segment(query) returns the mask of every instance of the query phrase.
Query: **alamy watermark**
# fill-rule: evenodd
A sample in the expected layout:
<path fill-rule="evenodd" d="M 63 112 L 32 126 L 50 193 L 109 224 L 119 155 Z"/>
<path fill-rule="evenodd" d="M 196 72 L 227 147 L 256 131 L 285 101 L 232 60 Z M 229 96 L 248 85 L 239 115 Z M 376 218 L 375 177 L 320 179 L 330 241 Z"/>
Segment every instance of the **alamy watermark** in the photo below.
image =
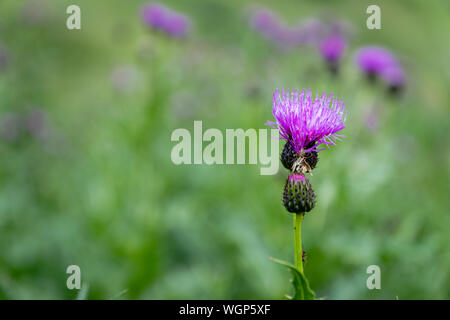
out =
<path fill-rule="evenodd" d="M 71 275 L 67 278 L 66 285 L 69 290 L 78 289 L 78 291 L 81 287 L 81 270 L 79 266 L 77 265 L 69 265 L 66 270 L 66 273 Z"/>
<path fill-rule="evenodd" d="M 366 285 L 369 290 L 377 289 L 381 289 L 381 270 L 379 266 L 377 265 L 371 265 L 367 267 L 366 273 L 371 275 L 367 278 Z"/>
<path fill-rule="evenodd" d="M 277 173 L 279 168 L 279 142 L 277 129 L 260 129 L 256 130 L 251 128 L 244 131 L 244 129 L 225 129 L 225 136 L 221 130 L 214 128 L 209 128 L 203 132 L 203 126 L 202 121 L 194 121 L 193 130 L 193 136 L 189 130 L 182 128 L 175 129 L 172 133 L 171 138 L 172 142 L 179 142 L 172 147 L 171 155 L 171 159 L 173 163 L 177 165 L 204 164 L 208 165 L 217 164 L 225 164 L 229 165 L 238 164 L 247 164 L 260 165 L 260 175 L 273 175 Z"/>
<path fill-rule="evenodd" d="M 366 19 L 366 24 L 367 28 L 371 30 L 376 29 L 381 29 L 381 10 L 379 6 L 377 5 L 369 5 L 366 10 L 366 13 L 371 15 Z"/>
<path fill-rule="evenodd" d="M 72 30 L 77 29 L 77 30 L 81 29 L 81 10 L 79 6 L 75 5 L 71 5 L 67 7 L 66 12 L 66 13 L 71 15 L 66 19 L 66 25 L 67 29 Z"/>

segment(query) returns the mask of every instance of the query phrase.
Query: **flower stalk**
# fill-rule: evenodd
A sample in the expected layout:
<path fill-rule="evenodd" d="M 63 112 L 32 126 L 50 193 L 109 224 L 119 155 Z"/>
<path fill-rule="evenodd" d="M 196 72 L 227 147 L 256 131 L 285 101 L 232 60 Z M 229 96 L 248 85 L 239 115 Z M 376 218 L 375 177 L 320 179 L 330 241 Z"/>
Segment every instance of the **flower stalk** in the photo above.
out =
<path fill-rule="evenodd" d="M 280 138 L 287 141 L 279 158 L 284 167 L 289 170 L 289 175 L 285 184 L 282 199 L 283 205 L 287 211 L 293 214 L 294 240 L 294 249 L 295 265 L 277 260 L 273 260 L 290 268 L 293 276 L 294 295 L 290 298 L 299 300 L 314 299 L 316 294 L 310 289 L 309 283 L 304 274 L 301 228 L 305 213 L 310 211 L 315 207 L 316 197 L 313 189 L 305 174 L 309 173 L 311 175 L 318 162 L 318 152 L 325 149 L 317 149 L 319 145 L 334 145 L 345 136 L 338 133 L 345 128 L 346 113 L 345 104 L 334 95 L 328 95 L 324 92 L 320 97 L 318 93 L 314 98 L 310 90 L 293 90 L 281 91 L 277 89 L 273 96 L 273 115 L 276 121 L 267 121 L 268 125 L 279 130 Z"/>
<path fill-rule="evenodd" d="M 304 216 L 304 213 L 295 213 L 294 216 L 294 239 L 295 261 L 295 266 L 302 274 L 303 272 L 303 257 L 301 233 L 301 229 Z"/>

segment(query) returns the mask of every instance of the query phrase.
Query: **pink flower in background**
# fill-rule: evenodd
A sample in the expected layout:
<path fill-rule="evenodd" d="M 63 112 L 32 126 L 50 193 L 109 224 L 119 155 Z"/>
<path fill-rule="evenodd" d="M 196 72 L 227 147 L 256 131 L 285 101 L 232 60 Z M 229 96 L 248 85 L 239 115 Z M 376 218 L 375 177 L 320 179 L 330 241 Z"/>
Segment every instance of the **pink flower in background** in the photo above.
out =
<path fill-rule="evenodd" d="M 186 36 L 190 29 L 191 23 L 190 19 L 184 15 L 180 13 L 174 11 L 161 4 L 157 3 L 151 3 L 144 6 L 141 12 L 141 16 L 144 21 L 150 28 L 161 31 L 170 36 L 175 37 L 182 37 Z"/>
<path fill-rule="evenodd" d="M 170 12 L 166 18 L 166 22 L 164 30 L 166 33 L 174 37 L 184 37 L 189 32 L 191 24 L 190 20 L 185 16 L 181 14 L 177 13 Z"/>
<path fill-rule="evenodd" d="M 356 54 L 356 62 L 360 69 L 366 73 L 370 75 L 381 75 L 382 71 L 389 67 L 397 65 L 396 59 L 392 53 L 386 49 L 381 47 L 373 46 L 361 48 Z"/>
<path fill-rule="evenodd" d="M 347 41 L 341 36 L 337 34 L 326 37 L 322 40 L 319 45 L 319 51 L 322 57 L 327 61 L 332 62 L 336 62 L 340 60 L 347 46 Z"/>
<path fill-rule="evenodd" d="M 283 27 L 283 23 L 279 17 L 274 13 L 270 10 L 265 8 L 259 8 L 254 9 L 251 14 L 250 21 L 250 26 L 255 30 L 265 37 L 272 40 L 276 40 L 280 35 L 282 31 Z"/>
<path fill-rule="evenodd" d="M 404 87 L 406 77 L 404 72 L 400 65 L 396 64 L 396 65 L 388 67 L 381 72 L 381 76 L 384 81 L 386 82 L 389 87 L 390 91 L 396 91 Z"/>
<path fill-rule="evenodd" d="M 166 23 L 167 16 L 170 10 L 165 6 L 161 4 L 155 3 L 151 3 L 144 6 L 142 10 L 142 17 L 145 23 L 152 28 L 160 30 L 164 30 Z"/>

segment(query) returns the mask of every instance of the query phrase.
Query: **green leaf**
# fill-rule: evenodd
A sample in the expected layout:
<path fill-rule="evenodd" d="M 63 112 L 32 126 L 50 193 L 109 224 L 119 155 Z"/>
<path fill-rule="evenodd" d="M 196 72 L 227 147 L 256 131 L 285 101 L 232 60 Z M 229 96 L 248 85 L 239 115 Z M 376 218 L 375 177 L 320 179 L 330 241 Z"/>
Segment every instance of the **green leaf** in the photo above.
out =
<path fill-rule="evenodd" d="M 271 260 L 288 268 L 291 272 L 293 277 L 292 282 L 294 289 L 294 294 L 292 297 L 288 297 L 292 300 L 315 300 L 315 293 L 310 287 L 309 283 L 307 279 L 302 272 L 301 272 L 293 265 L 285 261 L 273 258 L 270 258 Z"/>

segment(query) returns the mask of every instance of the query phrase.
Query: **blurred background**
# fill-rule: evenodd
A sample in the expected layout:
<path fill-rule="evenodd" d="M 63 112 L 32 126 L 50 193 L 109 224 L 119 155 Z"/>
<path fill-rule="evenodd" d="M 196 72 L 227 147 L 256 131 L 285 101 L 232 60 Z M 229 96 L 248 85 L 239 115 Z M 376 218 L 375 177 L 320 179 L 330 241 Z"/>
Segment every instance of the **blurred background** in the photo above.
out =
<path fill-rule="evenodd" d="M 291 292 L 289 271 L 269 260 L 270 256 L 293 262 L 292 216 L 281 205 L 281 195 L 288 172 L 281 166 L 277 175 L 261 176 L 258 165 L 174 165 L 170 159 L 172 130 L 183 127 L 193 132 L 193 120 L 203 120 L 203 128 L 247 128 L 263 129 L 267 120 L 272 120 L 272 95 L 275 88 L 308 88 L 335 93 L 347 104 L 348 115 L 344 141 L 320 153 L 320 161 L 310 180 L 318 197 L 316 208 L 306 215 L 303 230 L 303 246 L 307 253 L 306 274 L 318 298 L 333 299 L 450 299 L 449 166 L 450 7 L 448 1 L 375 1 L 381 8 L 381 30 L 368 30 L 366 9 L 374 1 L 282 1 L 192 0 L 164 1 L 163 5 L 179 17 L 169 30 L 157 25 L 158 15 L 141 0 L 74 0 L 1 0 L 0 5 L 0 299 L 282 299 Z M 370 81 L 355 61 L 355 55 L 362 46 L 382 46 L 396 57 L 402 69 L 401 82 Z M 333 69 L 318 48 L 325 34 L 332 32 L 345 39 L 345 47 Z M 73 264 L 81 267 L 82 291 L 66 289 L 66 268 Z M 81 30 L 66 29 L 66 7 L 73 3 L 81 7 Z M 367 290 L 368 265 L 381 266 L 381 290 Z"/>

